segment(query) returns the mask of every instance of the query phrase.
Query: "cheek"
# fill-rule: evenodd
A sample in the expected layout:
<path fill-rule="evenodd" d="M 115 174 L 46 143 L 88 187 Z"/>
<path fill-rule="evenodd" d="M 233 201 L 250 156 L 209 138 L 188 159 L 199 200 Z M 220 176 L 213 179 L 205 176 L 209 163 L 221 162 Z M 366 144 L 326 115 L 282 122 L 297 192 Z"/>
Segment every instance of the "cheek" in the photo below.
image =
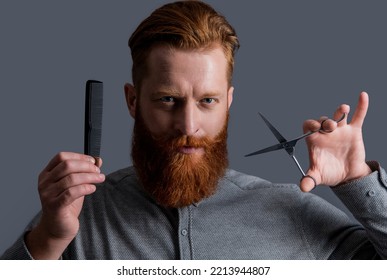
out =
<path fill-rule="evenodd" d="M 225 123 L 227 119 L 227 111 L 222 111 L 221 113 L 214 115 L 210 117 L 206 117 L 202 123 L 202 127 L 206 134 L 207 135 L 211 137 L 214 137 L 218 135 L 224 127 Z"/>
<path fill-rule="evenodd" d="M 164 114 L 157 110 L 156 110 L 147 104 L 141 104 L 140 114 L 146 126 L 151 133 L 156 136 L 159 135 L 164 134 L 169 131 L 170 127 L 170 119 L 168 115 Z"/>

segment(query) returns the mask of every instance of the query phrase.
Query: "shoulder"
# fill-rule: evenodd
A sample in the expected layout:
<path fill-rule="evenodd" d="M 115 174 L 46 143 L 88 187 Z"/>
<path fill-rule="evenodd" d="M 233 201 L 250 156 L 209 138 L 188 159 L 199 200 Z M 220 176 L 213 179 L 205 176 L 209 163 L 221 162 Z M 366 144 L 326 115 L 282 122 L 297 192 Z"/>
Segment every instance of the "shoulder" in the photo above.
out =
<path fill-rule="evenodd" d="M 97 189 L 94 193 L 85 197 L 84 204 L 82 212 L 84 216 L 88 218 L 92 217 L 96 218 L 96 214 L 101 219 L 105 214 L 107 217 L 115 211 L 118 213 L 123 212 L 133 211 L 134 208 L 151 200 L 149 196 L 141 186 L 135 171 L 133 167 L 128 167 L 113 172 L 106 176 L 105 182 L 96 185 Z"/>
<path fill-rule="evenodd" d="M 264 208 L 261 209 L 271 209 L 271 207 L 275 207 L 276 211 L 281 211 L 298 214 L 307 213 L 328 213 L 332 216 L 337 216 L 337 209 L 324 199 L 316 194 L 302 192 L 297 184 L 285 183 L 274 183 L 258 177 L 246 174 L 230 169 L 226 173 L 221 187 L 223 192 L 228 194 L 232 193 L 239 199 L 243 199 L 243 201 L 248 202 L 250 201 L 255 208 L 258 203 Z"/>
<path fill-rule="evenodd" d="M 133 166 L 127 167 L 113 172 L 107 175 L 105 181 L 102 183 L 97 185 L 97 190 L 91 197 L 92 200 L 98 200 L 104 198 L 114 196 L 116 200 L 117 197 L 124 196 L 126 197 L 128 193 L 129 194 L 141 192 L 140 184 L 134 168 Z"/>
<path fill-rule="evenodd" d="M 113 172 L 107 175 L 104 184 L 107 185 L 112 185 L 116 186 L 123 183 L 130 181 L 137 183 L 137 178 L 135 170 L 133 166 L 123 168 Z"/>
<path fill-rule="evenodd" d="M 224 180 L 243 190 L 254 190 L 261 189 L 282 190 L 286 189 L 294 191 L 299 191 L 299 187 L 295 184 L 274 183 L 256 176 L 246 174 L 232 169 L 228 169 L 224 177 Z"/>

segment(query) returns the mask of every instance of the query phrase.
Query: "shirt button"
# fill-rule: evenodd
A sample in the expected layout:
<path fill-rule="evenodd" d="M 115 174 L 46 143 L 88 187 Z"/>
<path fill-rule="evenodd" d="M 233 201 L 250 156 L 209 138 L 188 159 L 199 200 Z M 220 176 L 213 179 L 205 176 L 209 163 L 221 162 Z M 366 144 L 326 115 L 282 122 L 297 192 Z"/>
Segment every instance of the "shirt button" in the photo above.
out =
<path fill-rule="evenodd" d="M 371 198 L 372 197 L 376 195 L 375 191 L 371 190 L 368 192 L 368 194 Z"/>
<path fill-rule="evenodd" d="M 187 235 L 188 231 L 185 229 L 184 228 L 181 232 L 182 235 L 185 236 Z"/>

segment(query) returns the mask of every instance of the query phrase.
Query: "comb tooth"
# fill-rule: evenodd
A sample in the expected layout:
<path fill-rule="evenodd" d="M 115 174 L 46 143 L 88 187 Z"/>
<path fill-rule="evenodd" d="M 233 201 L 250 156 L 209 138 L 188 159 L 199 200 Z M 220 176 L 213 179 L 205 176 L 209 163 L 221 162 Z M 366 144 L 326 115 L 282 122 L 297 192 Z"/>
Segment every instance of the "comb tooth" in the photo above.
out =
<path fill-rule="evenodd" d="M 85 128 L 85 154 L 87 154 L 96 157 L 100 157 L 101 138 L 102 132 L 103 101 L 103 83 L 99 81 L 89 80 L 86 84 L 86 93 Z"/>

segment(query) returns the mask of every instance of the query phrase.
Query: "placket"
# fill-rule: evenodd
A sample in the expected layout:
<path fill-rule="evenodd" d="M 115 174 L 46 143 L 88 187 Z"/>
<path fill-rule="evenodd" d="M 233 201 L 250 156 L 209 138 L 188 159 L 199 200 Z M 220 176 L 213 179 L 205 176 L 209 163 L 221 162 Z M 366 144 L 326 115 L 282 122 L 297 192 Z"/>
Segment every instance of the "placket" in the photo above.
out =
<path fill-rule="evenodd" d="M 179 215 L 178 238 L 179 242 L 180 258 L 184 260 L 190 259 L 189 260 L 193 259 L 192 241 L 191 237 L 192 227 L 191 229 L 192 223 L 192 207 L 191 205 L 186 207 L 180 208 L 178 210 Z"/>

